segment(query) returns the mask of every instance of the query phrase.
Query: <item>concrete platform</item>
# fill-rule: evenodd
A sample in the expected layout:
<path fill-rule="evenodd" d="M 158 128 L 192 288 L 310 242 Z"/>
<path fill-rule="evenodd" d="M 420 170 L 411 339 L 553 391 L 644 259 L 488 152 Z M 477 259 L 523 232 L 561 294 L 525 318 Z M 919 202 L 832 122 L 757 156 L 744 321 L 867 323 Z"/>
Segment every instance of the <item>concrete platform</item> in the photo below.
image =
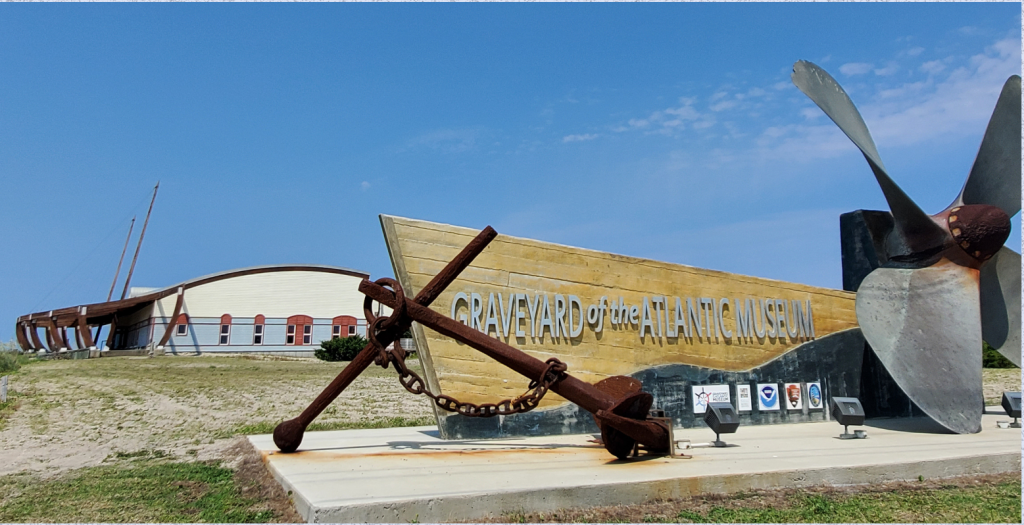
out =
<path fill-rule="evenodd" d="M 1021 470 L 1022 429 L 998 429 L 996 423 L 1007 416 L 984 415 L 982 432 L 971 435 L 936 434 L 929 419 L 869 420 L 866 440 L 839 440 L 842 427 L 835 422 L 749 427 L 741 427 L 736 434 L 722 436 L 731 445 L 726 448 L 691 448 L 692 459 L 646 458 L 620 462 L 585 435 L 473 441 L 447 441 L 439 439 L 434 426 L 307 433 L 299 451 L 290 455 L 277 452 L 270 435 L 250 436 L 250 441 L 263 455 L 274 476 L 293 494 L 298 511 L 310 522 L 437 522 L 465 520 L 515 511 L 550 511 L 560 508 L 633 503 L 705 493 L 727 493 L 753 489 L 870 483 Z M 676 430 L 676 439 L 689 439 L 695 444 L 711 441 L 715 435 L 708 429 Z"/>

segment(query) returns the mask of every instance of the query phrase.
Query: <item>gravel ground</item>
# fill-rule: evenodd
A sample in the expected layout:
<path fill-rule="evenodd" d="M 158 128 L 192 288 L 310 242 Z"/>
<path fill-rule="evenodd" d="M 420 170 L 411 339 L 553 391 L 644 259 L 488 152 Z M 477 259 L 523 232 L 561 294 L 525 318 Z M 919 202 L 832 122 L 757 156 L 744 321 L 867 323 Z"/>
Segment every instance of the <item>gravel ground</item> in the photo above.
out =
<path fill-rule="evenodd" d="M 109 456 L 154 450 L 189 459 L 223 459 L 235 435 L 247 433 L 246 426 L 268 427 L 299 414 L 347 363 L 328 363 L 312 359 L 283 360 L 237 357 L 163 357 L 149 358 L 120 357 L 83 360 L 54 360 L 28 364 L 10 378 L 10 398 L 18 408 L 0 423 L 0 475 L 29 471 L 45 476 L 58 475 L 66 470 L 101 464 Z M 396 416 L 412 419 L 433 418 L 428 399 L 407 393 L 399 384 L 394 370 L 371 366 L 316 421 L 322 423 L 366 423 Z M 414 359 L 409 365 L 420 366 Z"/>

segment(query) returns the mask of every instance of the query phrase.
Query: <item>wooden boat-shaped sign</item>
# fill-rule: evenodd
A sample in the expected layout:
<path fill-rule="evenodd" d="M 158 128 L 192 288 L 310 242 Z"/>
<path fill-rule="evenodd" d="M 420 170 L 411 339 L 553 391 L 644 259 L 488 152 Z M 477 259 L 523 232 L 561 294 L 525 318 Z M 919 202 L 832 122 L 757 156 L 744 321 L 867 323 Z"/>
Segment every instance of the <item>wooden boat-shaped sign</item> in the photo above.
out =
<path fill-rule="evenodd" d="M 833 396 L 858 396 L 865 343 L 857 327 L 854 293 L 703 269 L 507 236 L 499 235 L 431 306 L 433 310 L 470 326 L 542 360 L 555 357 L 567 364 L 572 375 L 591 384 L 613 375 L 635 376 L 655 398 L 654 408 L 665 410 L 677 426 L 701 425 L 708 401 L 729 401 L 736 406 L 744 425 L 827 420 L 827 399 Z M 527 389 L 521 376 L 457 341 L 415 324 L 412 330 L 430 390 L 475 403 L 515 397 Z M 473 229 L 391 216 L 380 216 L 395 274 L 407 294 L 415 294 L 479 232 Z M 445 438 L 478 438 L 502 436 L 595 432 L 597 428 L 591 416 L 552 392 L 537 410 L 513 416 L 484 419 L 437 413 L 439 428 Z"/>

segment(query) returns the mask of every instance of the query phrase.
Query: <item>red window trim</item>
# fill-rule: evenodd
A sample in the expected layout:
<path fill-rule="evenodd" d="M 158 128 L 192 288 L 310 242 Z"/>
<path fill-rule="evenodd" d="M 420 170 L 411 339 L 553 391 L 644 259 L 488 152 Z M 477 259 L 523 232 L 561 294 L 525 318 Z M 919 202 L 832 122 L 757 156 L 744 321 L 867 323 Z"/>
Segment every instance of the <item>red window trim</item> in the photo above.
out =
<path fill-rule="evenodd" d="M 305 327 L 309 326 L 312 331 L 313 319 L 311 316 L 299 314 L 288 317 L 286 323 L 288 327 L 293 333 L 286 337 L 286 345 L 301 346 L 307 346 L 312 344 L 312 333 L 309 334 L 310 339 L 310 343 L 304 343 L 305 335 Z M 289 336 L 293 341 L 288 342 Z"/>

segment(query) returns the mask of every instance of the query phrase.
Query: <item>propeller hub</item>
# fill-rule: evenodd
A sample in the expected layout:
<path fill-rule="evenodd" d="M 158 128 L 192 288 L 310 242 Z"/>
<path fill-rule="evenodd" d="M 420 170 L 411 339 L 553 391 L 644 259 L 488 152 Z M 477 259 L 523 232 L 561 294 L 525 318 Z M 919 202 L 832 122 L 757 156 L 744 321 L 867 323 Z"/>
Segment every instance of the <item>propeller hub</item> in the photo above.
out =
<path fill-rule="evenodd" d="M 966 253 L 976 260 L 984 262 L 990 259 L 1000 250 L 1010 233 L 1011 225 L 1009 217 L 1004 211 L 997 207 L 988 205 L 976 204 L 955 207 L 950 210 L 947 219 L 947 226 L 956 244 Z"/>

